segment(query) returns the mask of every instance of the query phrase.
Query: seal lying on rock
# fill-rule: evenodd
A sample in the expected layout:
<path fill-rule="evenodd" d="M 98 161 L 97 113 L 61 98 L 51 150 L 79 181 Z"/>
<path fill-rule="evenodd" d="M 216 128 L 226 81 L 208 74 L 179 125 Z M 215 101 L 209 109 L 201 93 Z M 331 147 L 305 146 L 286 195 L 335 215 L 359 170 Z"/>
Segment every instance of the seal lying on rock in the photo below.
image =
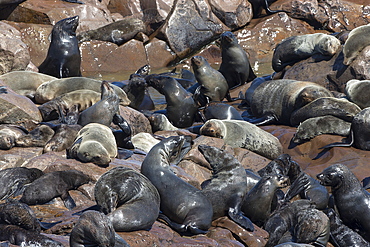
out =
<path fill-rule="evenodd" d="M 160 208 L 164 215 L 160 217 L 165 220 L 172 228 L 181 233 L 191 232 L 193 234 L 205 233 L 211 225 L 213 213 L 211 202 L 207 198 L 201 191 L 176 176 L 170 168 L 171 160 L 175 159 L 176 164 L 180 161 L 184 154 L 188 152 L 190 148 L 190 137 L 182 136 L 173 136 L 163 140 L 152 148 L 147 155 L 144 160 L 141 167 L 141 173 L 145 175 L 153 184 L 157 189 L 160 195 Z"/>
<path fill-rule="evenodd" d="M 76 138 L 70 149 L 67 150 L 68 158 L 75 158 L 83 162 L 91 162 L 95 164 L 103 166 L 107 166 L 111 161 L 111 159 L 117 156 L 117 145 L 113 134 L 110 128 L 104 125 L 97 123 L 90 123 L 82 128 L 78 133 Z"/>
<path fill-rule="evenodd" d="M 21 126 L 0 124 L 0 149 L 5 150 L 7 150 L 13 148 L 16 144 L 16 140 L 24 135 L 29 132 Z"/>
<path fill-rule="evenodd" d="M 150 181 L 142 174 L 132 169 L 123 167 L 116 167 L 103 174 L 96 183 L 94 191 L 95 199 L 102 212 L 106 214 L 113 225 L 115 231 L 130 231 L 150 229 L 157 218 L 159 213 L 160 199 L 158 191 Z"/>
<path fill-rule="evenodd" d="M 370 106 L 370 103 L 368 99 L 368 95 L 370 94 L 370 80 L 360 80 L 352 79 L 347 82 L 346 85 L 345 89 L 345 93 L 348 99 L 356 104 L 362 109 L 363 109 Z"/>
<path fill-rule="evenodd" d="M 359 181 L 355 176 L 348 168 L 348 167 L 342 164 L 334 164 L 323 170 L 323 172 L 318 174 L 317 177 L 322 185 L 331 187 L 331 191 L 334 198 L 334 202 L 339 214 L 345 225 L 358 232 L 365 240 L 370 241 L 370 193 L 364 189 Z"/>
<path fill-rule="evenodd" d="M 80 51 L 78 45 L 78 41 L 75 32 L 78 26 L 79 16 L 75 16 L 69 18 L 63 19 L 57 22 L 54 26 L 52 30 L 51 37 L 51 41 L 46 58 L 43 62 L 39 67 L 39 72 L 53 76 L 59 78 L 71 77 L 76 76 L 81 76 L 80 68 L 81 62 L 81 58 Z"/>
<path fill-rule="evenodd" d="M 332 56 L 338 51 L 341 46 L 340 41 L 334 36 L 326 34 L 320 33 L 315 33 L 289 37 L 280 42 L 275 48 L 272 60 L 272 67 L 274 71 L 279 72 L 283 70 L 287 65 L 291 65 L 297 62 L 305 59 L 315 54 L 319 53 L 326 56 Z"/>
<path fill-rule="evenodd" d="M 368 24 L 369 25 L 365 25 L 357 27 L 351 31 L 348 35 L 348 37 L 343 47 L 343 49 L 344 59 L 343 64 L 348 65 L 350 65 L 356 58 L 365 47 L 370 45 L 370 39 L 368 35 L 370 31 L 370 25 Z"/>
<path fill-rule="evenodd" d="M 278 139 L 271 134 L 252 124 L 245 121 L 237 120 L 224 120 L 210 119 L 201 127 L 200 131 L 201 135 L 205 135 L 220 138 L 224 140 L 226 144 L 230 145 L 233 147 L 239 147 L 244 148 L 268 158 L 273 159 L 279 156 L 282 152 L 282 146 Z"/>
<path fill-rule="evenodd" d="M 234 221 L 249 231 L 254 231 L 254 227 L 251 221 L 246 217 L 245 217 L 241 211 L 241 206 L 247 191 L 247 177 L 241 164 L 234 157 L 223 150 L 211 146 L 203 145 L 198 145 L 199 150 L 210 164 L 212 168 L 212 179 L 203 187 L 202 191 L 212 203 L 213 211 L 213 220 L 226 215 L 227 215 Z"/>

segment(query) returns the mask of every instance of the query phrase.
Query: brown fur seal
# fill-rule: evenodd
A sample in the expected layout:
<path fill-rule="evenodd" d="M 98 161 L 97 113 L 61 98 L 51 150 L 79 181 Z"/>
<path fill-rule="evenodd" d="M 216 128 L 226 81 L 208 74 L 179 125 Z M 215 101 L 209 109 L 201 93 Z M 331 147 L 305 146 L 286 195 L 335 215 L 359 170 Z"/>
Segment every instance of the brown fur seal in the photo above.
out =
<path fill-rule="evenodd" d="M 239 147 L 244 148 L 268 158 L 273 159 L 279 156 L 282 152 L 282 146 L 278 139 L 271 134 L 252 124 L 245 121 L 237 120 L 223 120 L 211 119 L 206 122 L 200 129 L 200 134 L 219 138 L 223 139 L 225 143 L 234 147 Z"/>
<path fill-rule="evenodd" d="M 50 127 L 46 125 L 38 125 L 38 126 L 28 133 L 16 139 L 16 146 L 21 147 L 44 147 L 49 140 L 54 136 L 54 130 Z"/>
<path fill-rule="evenodd" d="M 147 155 L 144 160 L 141 167 L 141 173 L 145 175 L 153 184 L 157 189 L 160 195 L 160 208 L 164 215 L 160 217 L 165 220 L 172 228 L 181 233 L 191 232 L 193 234 L 205 233 L 211 225 L 213 213 L 211 202 L 207 198 L 201 191 L 176 176 L 170 168 L 171 160 L 174 160 L 176 165 L 180 161 L 184 154 L 188 152 L 190 148 L 190 138 L 183 136 L 173 136 L 163 140 L 152 148 Z"/>
<path fill-rule="evenodd" d="M 90 123 L 82 128 L 78 133 L 76 138 L 70 149 L 68 149 L 68 157 L 77 159 L 83 162 L 91 162 L 95 164 L 103 166 L 107 166 L 111 161 L 111 159 L 117 156 L 117 145 L 113 134 L 110 128 L 104 125 L 97 123 Z"/>
<path fill-rule="evenodd" d="M 220 38 L 221 38 L 222 61 L 219 70 L 225 78 L 227 82 L 230 90 L 237 87 L 251 81 L 256 78 L 256 76 L 253 71 L 246 53 L 241 46 L 240 46 L 236 37 L 232 32 L 228 31 L 222 34 Z"/>
<path fill-rule="evenodd" d="M 102 212 L 106 214 L 113 225 L 115 231 L 125 231 L 146 230 L 151 228 L 159 213 L 160 201 L 159 193 L 152 183 L 142 174 L 132 169 L 123 167 L 116 167 L 103 174 L 96 183 L 94 191 L 95 199 Z"/>
<path fill-rule="evenodd" d="M 370 241 L 370 193 L 364 189 L 359 181 L 351 171 L 344 164 L 335 164 L 324 169 L 322 173 L 318 174 L 317 177 L 322 185 L 331 187 L 331 191 L 334 198 L 334 202 L 339 214 L 345 225 L 358 232 L 362 237 L 368 241 Z"/>
<path fill-rule="evenodd" d="M 5 150 L 7 150 L 13 148 L 16 144 L 16 140 L 24 135 L 29 132 L 27 130 L 20 126 L 13 125 L 9 125 L 1 124 L 0 127 L 0 149 Z"/>
<path fill-rule="evenodd" d="M 43 151 L 44 153 L 53 151 L 54 152 L 59 152 L 70 148 L 74 142 L 75 138 L 80 130 L 81 130 L 82 126 L 76 124 L 76 125 L 61 124 L 56 126 L 55 127 L 54 129 L 55 133 L 52 138 L 48 141 L 44 147 Z"/>
<path fill-rule="evenodd" d="M 244 120 L 240 114 L 238 110 L 237 110 L 232 106 L 231 105 L 217 102 L 211 102 L 205 106 L 204 111 L 203 109 L 204 116 L 206 120 L 212 119 L 227 120 Z"/>
<path fill-rule="evenodd" d="M 249 102 L 251 112 L 253 116 L 258 117 L 256 119 L 247 120 L 258 125 L 276 123 L 290 125 L 290 119 L 293 112 L 316 99 L 324 97 L 331 97 L 333 96 L 331 92 L 325 88 L 313 82 L 291 80 L 285 79 L 278 80 L 274 80 L 266 81 L 262 83 L 254 89 L 251 102 Z"/>
<path fill-rule="evenodd" d="M 370 24 L 366 25 L 360 26 L 354 29 L 350 32 L 346 41 L 343 47 L 343 49 L 344 59 L 343 64 L 348 65 L 350 65 L 356 58 L 365 47 L 370 45 L 370 39 L 368 35 L 370 31 Z"/>
<path fill-rule="evenodd" d="M 291 65 L 302 60 L 306 59 L 315 54 L 319 53 L 326 56 L 332 56 L 338 51 L 341 46 L 340 41 L 334 36 L 326 34 L 320 33 L 315 33 L 289 37 L 280 42 L 275 48 L 272 60 L 272 67 L 274 71 L 279 72 L 283 70 L 287 65 Z"/>
<path fill-rule="evenodd" d="M 347 82 L 346 85 L 345 89 L 345 93 L 348 99 L 356 104 L 362 109 L 366 108 L 370 106 L 370 103 L 368 99 L 368 96 L 370 92 L 370 80 L 360 80 L 352 79 Z"/>
<path fill-rule="evenodd" d="M 104 81 L 101 85 L 101 100 L 85 110 L 81 112 L 78 120 L 78 124 L 84 126 L 90 123 L 98 123 L 102 124 L 106 126 L 110 126 L 113 120 L 113 116 L 119 112 L 119 104 L 120 100 L 118 96 L 115 92 L 113 88 L 109 84 L 109 83 Z"/>
<path fill-rule="evenodd" d="M 81 62 L 81 58 L 80 51 L 78 45 L 78 41 L 75 32 L 78 26 L 79 16 L 73 16 L 75 17 L 66 18 L 59 21 L 55 24 L 52 30 L 51 37 L 51 41 L 46 58 L 43 62 L 39 67 L 39 72 L 53 76 L 59 78 L 78 76 L 81 76 L 80 68 Z"/>
<path fill-rule="evenodd" d="M 205 194 L 212 204 L 213 210 L 213 219 L 228 215 L 231 219 L 249 231 L 254 231 L 254 227 L 250 219 L 244 216 L 241 210 L 242 203 L 247 192 L 247 177 L 243 167 L 239 161 L 225 151 L 212 146 L 202 145 L 198 145 L 199 150 L 210 164 L 212 168 L 212 177 L 202 189 L 202 192 Z"/>
<path fill-rule="evenodd" d="M 89 176 L 77 170 L 68 170 L 64 171 L 57 171 L 45 174 L 32 182 L 31 184 L 26 187 L 21 197 L 20 201 L 29 205 L 33 205 L 42 204 L 46 203 L 57 197 L 59 197 L 63 200 L 65 205 L 68 209 L 72 209 L 76 206 L 72 198 L 69 194 L 69 190 L 75 190 L 80 186 L 89 182 L 90 180 Z"/>

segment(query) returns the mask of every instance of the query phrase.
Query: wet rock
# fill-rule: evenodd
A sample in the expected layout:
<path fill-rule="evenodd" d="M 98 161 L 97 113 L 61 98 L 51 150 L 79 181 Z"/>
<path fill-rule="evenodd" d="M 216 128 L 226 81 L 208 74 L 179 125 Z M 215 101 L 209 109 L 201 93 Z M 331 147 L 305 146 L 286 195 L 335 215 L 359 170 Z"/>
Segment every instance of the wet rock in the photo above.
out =
<path fill-rule="evenodd" d="M 25 70 L 30 62 L 30 56 L 26 45 L 21 39 L 21 35 L 19 31 L 15 28 L 3 22 L 0 22 L 0 38 L 1 36 L 0 43 L 0 75 L 10 71 L 17 70 Z"/>
<path fill-rule="evenodd" d="M 284 39 L 291 36 L 313 33 L 314 31 L 310 25 L 303 21 L 291 18 L 285 13 L 282 12 L 275 14 L 258 19 L 253 19 L 245 28 L 235 32 L 240 44 L 249 55 L 249 60 L 253 69 L 260 63 L 267 63 L 271 62 L 275 46 Z"/>
<path fill-rule="evenodd" d="M 33 121 L 38 122 L 42 121 L 41 115 L 37 107 L 31 100 L 24 96 L 20 95 L 16 93 L 8 87 L 5 87 L 6 93 L 0 93 L 0 123 L 4 123 L 15 124 L 26 121 Z"/>
<path fill-rule="evenodd" d="M 227 1 L 227 2 L 219 0 L 211 0 L 209 2 L 211 6 L 212 12 L 228 27 L 232 29 L 237 29 L 249 23 L 253 16 L 252 11 L 252 7 L 249 1 L 243 0 L 239 0 Z"/>
<path fill-rule="evenodd" d="M 120 106 L 120 115 L 127 121 L 131 128 L 132 133 L 132 137 L 133 136 L 141 132 L 152 133 L 151 128 L 150 122 L 149 121 L 145 116 L 145 115 L 138 111 L 134 109 L 133 108 Z"/>

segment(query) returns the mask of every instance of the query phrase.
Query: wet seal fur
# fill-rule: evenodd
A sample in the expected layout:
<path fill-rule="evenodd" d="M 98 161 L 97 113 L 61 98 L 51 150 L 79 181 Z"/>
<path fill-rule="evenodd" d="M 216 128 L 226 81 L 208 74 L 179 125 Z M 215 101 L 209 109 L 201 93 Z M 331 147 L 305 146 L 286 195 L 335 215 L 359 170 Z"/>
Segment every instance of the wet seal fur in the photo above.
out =
<path fill-rule="evenodd" d="M 239 147 L 244 148 L 261 155 L 270 159 L 274 159 L 278 157 L 282 152 L 282 146 L 278 139 L 271 134 L 252 124 L 245 121 L 237 120 L 224 120 L 210 119 L 201 127 L 200 131 L 201 135 L 205 135 L 220 138 L 224 140 L 226 144 L 230 145 L 233 147 Z"/>
<path fill-rule="evenodd" d="M 128 231 L 145 230 L 150 229 L 157 218 L 159 213 L 160 201 L 159 193 L 150 180 L 140 173 L 132 169 L 123 167 L 116 167 L 103 174 L 98 180 L 95 185 L 94 193 L 96 202 L 102 212 L 107 215 L 107 216 L 112 223 L 115 231 Z"/>
<path fill-rule="evenodd" d="M 45 174 L 37 179 L 27 186 L 23 192 L 20 202 L 26 203 L 28 205 L 34 205 L 43 204 L 48 202 L 57 197 L 59 197 L 63 200 L 65 205 L 68 209 L 72 209 L 76 206 L 72 198 L 69 194 L 69 190 L 75 190 L 80 186 L 87 183 L 91 180 L 89 176 L 77 170 L 68 170 L 64 171 L 57 171 Z"/>
<path fill-rule="evenodd" d="M 370 31 L 370 26 L 369 24 L 357 27 L 350 32 L 346 41 L 344 44 L 343 49 L 344 59 L 343 64 L 346 65 L 350 65 L 356 58 L 365 47 L 370 45 L 370 39 L 368 35 Z"/>
<path fill-rule="evenodd" d="M 39 72 L 53 76 L 59 78 L 71 77 L 76 76 L 81 76 L 80 68 L 81 64 L 81 58 L 80 51 L 78 46 L 78 42 L 75 31 L 78 25 L 79 16 L 75 16 L 69 18 L 63 19 L 57 22 L 54 26 L 52 30 L 51 37 L 51 41 L 46 58 L 43 62 L 39 67 Z"/>
<path fill-rule="evenodd" d="M 331 191 L 334 198 L 334 202 L 340 216 L 340 217 L 345 225 L 358 232 L 365 240 L 370 241 L 370 193 L 364 189 L 359 181 L 351 171 L 344 164 L 334 164 L 323 170 L 323 172 L 318 174 L 317 177 L 322 185 L 331 187 Z"/>
<path fill-rule="evenodd" d="M 170 168 L 171 160 L 175 161 L 175 165 L 179 163 L 184 154 L 188 152 L 190 148 L 190 137 L 182 136 L 173 136 L 163 140 L 151 149 L 142 163 L 141 169 L 141 173 L 145 175 L 153 184 L 157 189 L 160 195 L 160 208 L 164 215 L 163 219 L 173 228 L 180 233 L 185 233 L 190 232 L 193 234 L 205 233 L 211 225 L 213 213 L 211 202 L 207 198 L 201 191 L 176 176 Z"/>
<path fill-rule="evenodd" d="M 104 125 L 97 123 L 90 123 L 82 128 L 78 133 L 76 138 L 70 149 L 67 150 L 68 158 L 74 158 L 79 160 L 83 162 L 91 162 L 95 164 L 103 166 L 107 166 L 111 161 L 111 159 L 117 156 L 117 145 L 113 134 L 111 129 Z"/>
<path fill-rule="evenodd" d="M 370 80 L 360 80 L 352 79 L 347 82 L 346 85 L 345 89 L 345 93 L 348 99 L 356 104 L 362 109 L 366 108 L 370 106 L 370 103 L 368 99 L 368 95 L 370 94 Z"/>
<path fill-rule="evenodd" d="M 289 37 L 280 42 L 275 48 L 272 60 L 272 67 L 274 71 L 279 72 L 283 70 L 287 65 L 291 65 L 297 62 L 305 59 L 315 54 L 321 54 L 325 56 L 332 56 L 338 51 L 341 46 L 340 41 L 334 36 L 326 34 L 320 33 L 315 33 Z"/>
<path fill-rule="evenodd" d="M 205 106 L 204 111 L 203 109 L 204 116 L 206 120 L 212 119 L 227 120 L 244 120 L 238 111 L 232 106 L 228 104 L 216 102 L 211 102 Z"/>
<path fill-rule="evenodd" d="M 213 219 L 228 215 L 231 219 L 249 231 L 254 231 L 254 227 L 250 219 L 244 216 L 241 210 L 241 206 L 244 198 L 247 192 L 247 177 L 243 167 L 239 161 L 225 151 L 212 146 L 202 145 L 198 145 L 199 150 L 210 164 L 212 168 L 212 179 L 203 187 L 202 183 L 202 192 L 205 194 L 212 204 L 213 210 Z"/>

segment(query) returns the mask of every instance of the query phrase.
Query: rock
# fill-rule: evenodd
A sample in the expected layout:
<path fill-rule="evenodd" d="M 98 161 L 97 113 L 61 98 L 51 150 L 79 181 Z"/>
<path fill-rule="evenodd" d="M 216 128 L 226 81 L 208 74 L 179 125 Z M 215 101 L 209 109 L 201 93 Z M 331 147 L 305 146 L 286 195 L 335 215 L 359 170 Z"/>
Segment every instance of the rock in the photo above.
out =
<path fill-rule="evenodd" d="M 38 156 L 42 154 L 42 148 L 37 147 L 23 148 L 15 147 L 9 150 L 0 150 L 0 170 L 8 168 L 19 167 L 24 166 L 33 158 Z"/>
<path fill-rule="evenodd" d="M 354 75 L 354 79 L 366 80 L 370 80 L 370 46 L 366 46 L 360 53 L 357 57 L 350 65 L 351 70 L 353 75 Z"/>
<path fill-rule="evenodd" d="M 132 137 L 133 136 L 141 132 L 152 133 L 151 128 L 150 122 L 149 121 L 145 116 L 145 115 L 138 111 L 132 108 L 128 107 L 124 107 L 120 105 L 120 115 L 127 121 L 131 128 L 132 133 Z"/>
<path fill-rule="evenodd" d="M 244 245 L 240 242 L 235 239 L 232 234 L 228 229 L 221 228 L 217 228 L 211 227 L 207 233 L 206 236 L 215 240 L 222 246 L 225 247 L 243 247 Z"/>
<path fill-rule="evenodd" d="M 219 0 L 210 0 L 209 3 L 211 7 L 213 13 L 228 27 L 233 30 L 240 28 L 249 23 L 253 16 L 251 3 L 246 0 L 239 0 L 227 1 L 227 2 Z"/>
<path fill-rule="evenodd" d="M 166 67 L 170 64 L 172 63 L 172 61 L 176 59 L 176 55 L 172 53 L 167 43 L 164 41 L 154 38 L 148 43 L 144 47 L 148 56 L 148 63 L 152 69 L 156 69 Z"/>
<path fill-rule="evenodd" d="M 30 62 L 30 56 L 28 51 L 27 46 L 21 39 L 21 35 L 19 31 L 15 28 L 3 22 L 0 22 L 0 38 L 1 36 L 0 43 L 0 75 L 14 70 L 25 70 Z"/>
<path fill-rule="evenodd" d="M 202 182 L 211 178 L 211 171 L 208 169 L 204 167 L 200 166 L 193 162 L 188 160 L 183 160 L 177 165 L 180 167 L 188 174 L 196 179 L 199 184 L 203 183 Z"/>

